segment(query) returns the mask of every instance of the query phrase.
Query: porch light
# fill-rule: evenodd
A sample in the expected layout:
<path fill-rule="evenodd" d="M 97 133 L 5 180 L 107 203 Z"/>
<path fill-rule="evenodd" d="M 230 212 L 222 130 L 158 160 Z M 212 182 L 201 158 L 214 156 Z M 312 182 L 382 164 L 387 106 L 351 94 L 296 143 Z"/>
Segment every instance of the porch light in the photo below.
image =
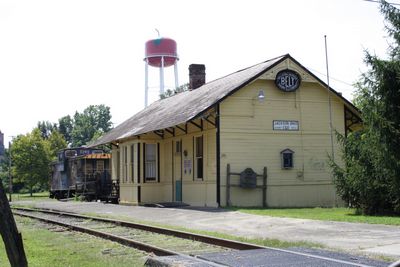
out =
<path fill-rule="evenodd" d="M 264 102 L 265 99 L 264 90 L 260 90 L 258 94 L 258 100 L 260 103 Z"/>

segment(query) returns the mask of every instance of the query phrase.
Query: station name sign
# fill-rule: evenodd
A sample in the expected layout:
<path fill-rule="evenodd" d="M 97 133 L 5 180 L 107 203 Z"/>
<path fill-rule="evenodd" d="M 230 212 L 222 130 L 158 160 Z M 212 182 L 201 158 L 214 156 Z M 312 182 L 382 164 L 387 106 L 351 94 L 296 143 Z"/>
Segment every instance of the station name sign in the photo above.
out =
<path fill-rule="evenodd" d="M 280 120 L 274 120 L 273 123 L 273 130 L 288 131 L 298 131 L 299 129 L 299 123 L 298 121 Z"/>
<path fill-rule="evenodd" d="M 276 75 L 275 82 L 276 86 L 281 90 L 287 92 L 292 92 L 298 89 L 300 85 L 301 80 L 300 76 L 297 72 L 290 70 L 282 70 Z"/>

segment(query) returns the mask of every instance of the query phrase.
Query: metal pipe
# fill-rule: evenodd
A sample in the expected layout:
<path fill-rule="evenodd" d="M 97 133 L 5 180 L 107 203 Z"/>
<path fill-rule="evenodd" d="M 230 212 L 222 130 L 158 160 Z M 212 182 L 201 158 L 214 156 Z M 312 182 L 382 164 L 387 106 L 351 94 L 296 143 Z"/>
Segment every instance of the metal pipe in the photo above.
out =
<path fill-rule="evenodd" d="M 334 148 L 333 131 L 332 118 L 331 95 L 329 81 L 329 74 L 328 63 L 327 44 L 327 40 L 326 35 L 324 35 L 325 43 L 325 49 L 326 63 L 327 81 L 327 90 L 328 96 L 329 114 L 329 119 L 330 133 L 332 160 L 334 160 Z"/>

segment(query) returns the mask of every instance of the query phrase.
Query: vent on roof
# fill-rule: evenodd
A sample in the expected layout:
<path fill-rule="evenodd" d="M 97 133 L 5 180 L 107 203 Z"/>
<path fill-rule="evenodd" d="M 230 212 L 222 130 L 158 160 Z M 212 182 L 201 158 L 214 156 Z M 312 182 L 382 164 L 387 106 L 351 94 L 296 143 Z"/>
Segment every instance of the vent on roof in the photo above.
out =
<path fill-rule="evenodd" d="M 198 88 L 205 84 L 206 80 L 205 75 L 206 77 L 205 70 L 205 65 L 203 64 L 193 64 L 189 65 L 189 90 L 193 90 Z"/>

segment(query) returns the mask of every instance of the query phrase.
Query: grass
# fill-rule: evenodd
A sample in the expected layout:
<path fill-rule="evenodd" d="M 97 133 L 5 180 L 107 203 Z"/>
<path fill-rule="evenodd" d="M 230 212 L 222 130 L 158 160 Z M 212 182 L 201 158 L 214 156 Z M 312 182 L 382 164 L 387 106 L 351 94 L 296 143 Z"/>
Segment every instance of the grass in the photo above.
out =
<path fill-rule="evenodd" d="M 245 213 L 260 215 L 264 216 L 283 217 L 291 218 L 308 219 L 327 221 L 335 221 L 346 222 L 359 223 L 378 224 L 391 225 L 400 226 L 400 216 L 371 216 L 361 215 L 357 214 L 355 209 L 345 208 L 291 208 L 277 209 L 273 208 L 269 209 L 253 208 L 231 208 L 231 210 L 239 211 Z"/>
<path fill-rule="evenodd" d="M 67 231 L 62 228 L 51 226 L 26 218 L 15 216 L 18 228 L 22 234 L 25 251 L 28 261 L 29 266 L 47 267 L 68 266 L 72 267 L 79 266 L 97 267 L 120 266 L 143 266 L 145 259 L 145 254 L 139 251 L 116 243 L 80 233 Z M 3 242 L 0 242 L 0 266 L 10 266 L 5 251 Z"/>
<path fill-rule="evenodd" d="M 12 201 L 50 201 L 55 200 L 50 198 L 49 197 L 49 193 L 50 192 L 47 191 L 43 192 L 33 193 L 31 197 L 30 194 L 31 193 L 16 193 L 12 194 Z M 7 193 L 7 197 L 9 196 Z"/>

